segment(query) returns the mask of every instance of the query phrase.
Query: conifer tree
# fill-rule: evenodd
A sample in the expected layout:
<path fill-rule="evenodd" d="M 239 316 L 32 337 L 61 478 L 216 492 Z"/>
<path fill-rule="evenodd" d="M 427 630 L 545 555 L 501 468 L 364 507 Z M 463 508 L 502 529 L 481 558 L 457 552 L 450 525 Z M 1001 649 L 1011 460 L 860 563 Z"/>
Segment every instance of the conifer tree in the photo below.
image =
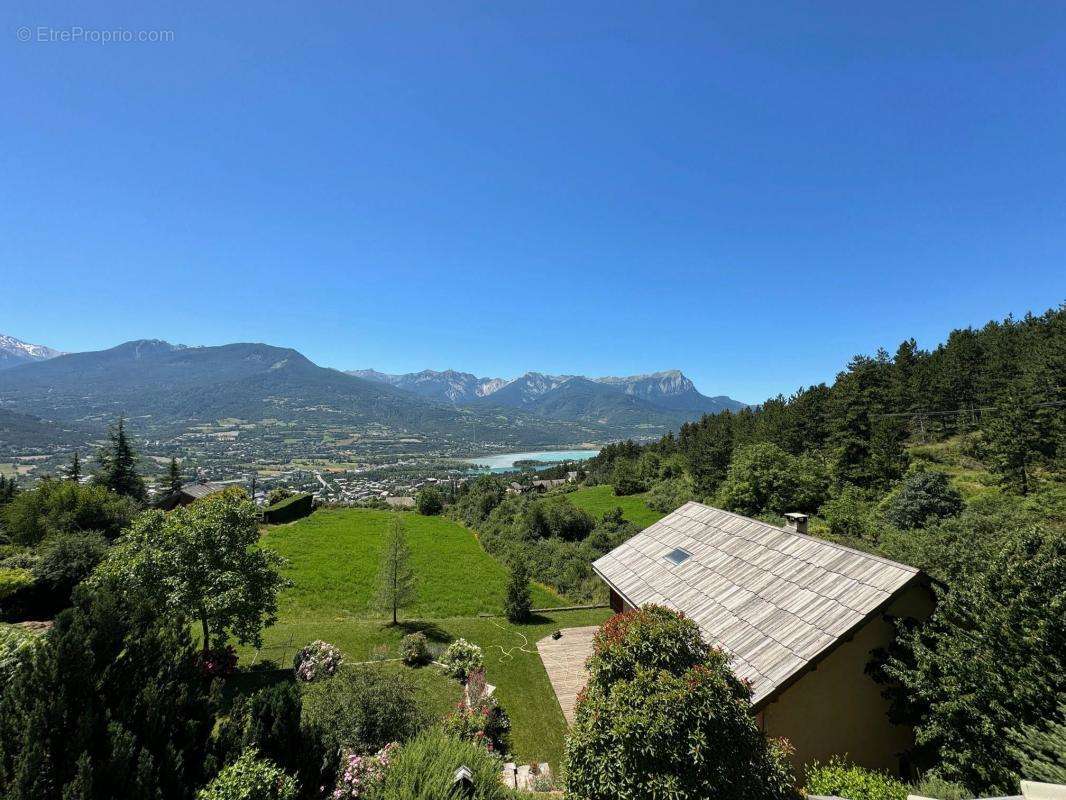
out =
<path fill-rule="evenodd" d="M 107 445 L 101 449 L 98 459 L 101 465 L 97 478 L 100 483 L 110 490 L 140 502 L 146 499 L 147 493 L 143 479 L 136 471 L 137 457 L 128 439 L 124 426 L 124 419 L 120 417 L 116 425 L 109 432 Z"/>
<path fill-rule="evenodd" d="M 80 457 L 78 451 L 75 451 L 73 455 L 71 463 L 68 469 L 67 476 L 68 480 L 76 483 L 80 481 L 81 475 L 81 468 Z"/>
<path fill-rule="evenodd" d="M 398 623 L 398 610 L 411 604 L 416 599 L 416 587 L 415 578 L 410 565 L 410 550 L 405 537 L 402 521 L 398 515 L 393 515 L 378 574 L 378 586 L 374 604 L 376 609 L 384 613 L 391 613 L 392 625 Z"/>
<path fill-rule="evenodd" d="M 524 622 L 528 621 L 531 615 L 532 605 L 529 570 L 525 560 L 517 556 L 512 566 L 510 578 L 505 599 L 505 613 L 508 620 L 514 623 Z"/>
<path fill-rule="evenodd" d="M 167 477 L 164 483 L 164 488 L 166 492 L 172 494 L 180 491 L 183 484 L 178 463 L 176 458 L 172 456 L 168 469 Z"/>

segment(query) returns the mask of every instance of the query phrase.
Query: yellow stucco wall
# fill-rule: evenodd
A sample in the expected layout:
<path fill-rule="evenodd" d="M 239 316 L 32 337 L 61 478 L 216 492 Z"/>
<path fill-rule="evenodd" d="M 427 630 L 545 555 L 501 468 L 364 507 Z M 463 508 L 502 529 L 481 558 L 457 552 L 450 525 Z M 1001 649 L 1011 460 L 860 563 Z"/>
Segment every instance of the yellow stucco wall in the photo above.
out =
<path fill-rule="evenodd" d="M 769 736 L 787 738 L 795 749 L 792 759 L 797 781 L 802 783 L 804 765 L 813 760 L 823 761 L 833 754 L 845 755 L 862 766 L 898 772 L 901 766 L 899 755 L 912 744 L 913 733 L 909 727 L 891 725 L 887 717 L 888 703 L 881 697 L 881 687 L 863 672 L 873 650 L 889 645 L 893 629 L 879 614 L 808 673 L 760 711 L 760 722 Z M 885 613 L 926 618 L 933 608 L 928 589 L 915 585 L 898 598 Z"/>

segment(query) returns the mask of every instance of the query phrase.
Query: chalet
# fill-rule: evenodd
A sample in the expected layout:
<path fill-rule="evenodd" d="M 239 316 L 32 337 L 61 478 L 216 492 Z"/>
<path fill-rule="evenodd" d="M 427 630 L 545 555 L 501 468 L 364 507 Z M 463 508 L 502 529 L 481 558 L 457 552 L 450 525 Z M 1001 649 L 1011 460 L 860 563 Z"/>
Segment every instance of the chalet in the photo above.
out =
<path fill-rule="evenodd" d="M 179 491 L 169 493 L 163 496 L 155 503 L 156 507 L 168 511 L 180 506 L 185 506 L 203 497 L 220 492 L 229 487 L 232 483 L 198 481 L 194 483 L 184 484 Z"/>
<path fill-rule="evenodd" d="M 535 480 L 532 482 L 532 486 L 535 491 L 541 492 L 545 492 L 564 485 L 567 483 L 566 479 L 546 479 L 542 480 Z"/>
<path fill-rule="evenodd" d="M 792 514 L 785 529 L 691 501 L 597 560 L 592 567 L 610 588 L 611 604 L 617 612 L 655 603 L 680 611 L 699 625 L 706 639 L 730 655 L 734 673 L 751 684 L 754 713 L 768 736 L 787 738 L 795 750 L 792 759 L 799 775 L 805 763 L 840 753 L 869 768 L 906 772 L 905 754 L 914 742 L 912 729 L 890 723 L 881 689 L 865 672 L 874 650 L 887 646 L 895 635 L 890 617 L 926 618 L 934 606 L 927 578 L 915 568 L 806 535 L 806 516 Z"/>

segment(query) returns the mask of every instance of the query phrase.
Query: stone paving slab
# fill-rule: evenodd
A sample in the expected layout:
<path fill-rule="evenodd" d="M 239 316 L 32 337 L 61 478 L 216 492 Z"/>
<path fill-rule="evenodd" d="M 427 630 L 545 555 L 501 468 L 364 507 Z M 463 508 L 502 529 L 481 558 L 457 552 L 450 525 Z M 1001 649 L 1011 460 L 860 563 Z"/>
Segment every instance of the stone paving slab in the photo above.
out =
<path fill-rule="evenodd" d="M 563 713 L 568 725 L 573 725 L 578 693 L 584 688 L 587 682 L 587 674 L 584 663 L 593 652 L 593 638 L 599 626 L 587 626 L 582 627 L 562 629 L 561 639 L 555 640 L 549 636 L 537 642 L 537 648 L 550 680 Z"/>

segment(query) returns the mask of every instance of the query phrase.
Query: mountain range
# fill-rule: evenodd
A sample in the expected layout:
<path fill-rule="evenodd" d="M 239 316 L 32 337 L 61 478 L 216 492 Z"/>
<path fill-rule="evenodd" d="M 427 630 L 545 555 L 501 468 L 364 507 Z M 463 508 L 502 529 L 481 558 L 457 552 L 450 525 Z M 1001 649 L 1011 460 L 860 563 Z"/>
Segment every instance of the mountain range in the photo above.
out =
<path fill-rule="evenodd" d="M 287 424 L 338 426 L 353 430 L 387 429 L 394 434 L 428 434 L 454 441 L 469 437 L 521 444 L 560 444 L 638 436 L 656 436 L 702 414 L 740 408 L 742 404 L 727 397 L 704 397 L 679 370 L 631 377 L 591 378 L 530 372 L 512 380 L 479 377 L 454 370 L 393 376 L 367 369 L 350 373 L 318 366 L 296 350 L 257 343 L 240 343 L 209 347 L 189 347 L 158 340 L 134 340 L 103 351 L 65 354 L 5 336 L 0 339 L 12 361 L 0 371 L 0 408 L 7 412 L 3 426 L 10 437 L 16 429 L 40 431 L 42 420 L 80 431 L 98 430 L 121 414 L 138 420 L 138 425 L 160 435 L 177 435 L 202 423 L 221 419 L 274 420 Z"/>
<path fill-rule="evenodd" d="M 371 369 L 348 372 L 353 375 L 407 390 L 426 398 L 474 407 L 502 407 L 520 409 L 543 417 L 608 422 L 632 422 L 643 415 L 647 421 L 657 420 L 664 415 L 698 415 L 742 408 L 746 405 L 726 396 L 708 397 L 698 392 L 692 382 L 679 369 L 634 376 L 592 378 L 574 375 L 551 375 L 530 371 L 515 379 L 485 378 L 453 370 L 438 371 L 430 370 L 405 374 L 387 374 Z"/>

